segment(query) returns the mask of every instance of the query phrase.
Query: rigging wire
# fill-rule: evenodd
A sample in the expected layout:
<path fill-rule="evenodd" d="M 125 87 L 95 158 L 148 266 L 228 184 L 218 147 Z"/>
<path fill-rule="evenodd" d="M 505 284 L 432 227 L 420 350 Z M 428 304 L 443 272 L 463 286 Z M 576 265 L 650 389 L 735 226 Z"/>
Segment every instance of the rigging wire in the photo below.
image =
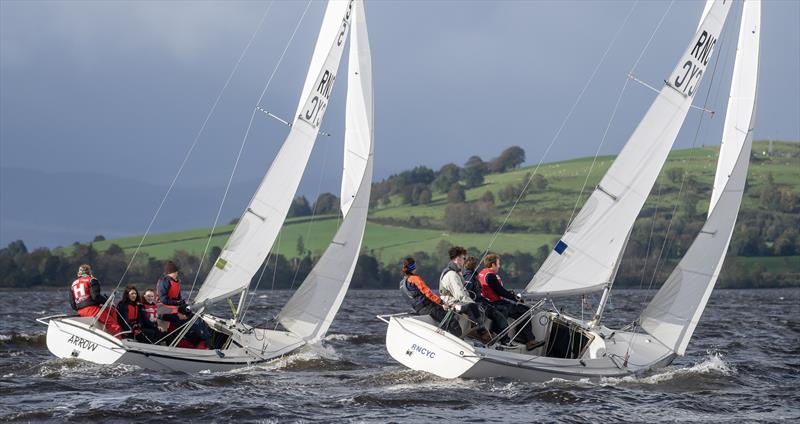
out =
<path fill-rule="evenodd" d="M 565 127 L 586 91 L 591 84 L 610 51 L 615 44 L 619 36 L 629 20 L 639 0 L 634 2 L 625 18 L 602 55 L 600 60 L 591 73 L 589 78 L 581 90 L 565 117 L 530 176 L 527 180 L 514 203 L 506 214 L 502 223 L 494 233 L 483 254 L 479 263 L 481 263 L 486 256 L 502 230 L 507 223 L 511 215 L 518 204 L 521 200 L 536 174 Z"/>
<path fill-rule="evenodd" d="M 308 11 L 312 0 L 308 0 L 305 8 L 278 60 L 267 81 L 254 107 L 247 127 L 238 152 L 219 207 L 212 228 L 200 259 L 198 270 L 201 269 L 220 217 L 232 183 L 235 174 L 250 132 L 255 116 L 258 111 L 257 107 L 262 101 L 276 74 L 296 34 Z M 190 299 L 199 276 L 200 272 L 198 271 L 192 283 L 188 299 Z"/>
<path fill-rule="evenodd" d="M 114 291 L 118 290 L 131 267 L 140 249 L 152 228 L 153 225 L 184 168 L 197 144 L 217 106 L 220 101 L 222 96 L 229 85 L 256 36 L 260 31 L 274 3 L 274 0 L 268 4 L 264 12 L 258 25 L 243 50 L 206 116 L 191 145 L 170 184 L 146 229 L 123 273 L 118 282 Z"/>
<path fill-rule="evenodd" d="M 645 45 L 641 50 L 638 57 L 632 66 L 620 91 L 611 115 L 602 136 L 595 153 L 593 159 L 582 186 L 570 216 L 567 227 L 568 228 L 574 217 L 576 211 L 595 165 L 601 150 L 607 138 L 608 133 L 614 120 L 624 94 L 631 78 L 639 64 L 665 19 L 674 4 L 673 0 L 668 6 Z"/>

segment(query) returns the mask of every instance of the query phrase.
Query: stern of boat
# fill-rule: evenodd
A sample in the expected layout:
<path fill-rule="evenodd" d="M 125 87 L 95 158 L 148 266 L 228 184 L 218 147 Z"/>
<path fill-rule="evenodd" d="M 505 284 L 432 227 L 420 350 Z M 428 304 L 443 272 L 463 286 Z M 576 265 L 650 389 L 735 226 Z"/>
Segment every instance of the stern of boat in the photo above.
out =
<path fill-rule="evenodd" d="M 62 359 L 75 358 L 98 364 L 115 364 L 124 353 L 125 349 L 120 341 L 102 329 L 91 325 L 94 317 L 83 317 L 55 316 L 38 319 L 38 321 L 48 326 L 46 337 L 46 344 L 51 353 Z"/>
<path fill-rule="evenodd" d="M 472 346 L 430 323 L 425 321 L 426 317 L 411 315 L 398 315 L 400 316 L 378 317 L 388 323 L 386 338 L 386 347 L 390 355 L 396 360 L 410 369 L 428 372 L 443 378 L 457 378 L 461 376 L 476 364 L 480 358 L 476 356 Z"/>

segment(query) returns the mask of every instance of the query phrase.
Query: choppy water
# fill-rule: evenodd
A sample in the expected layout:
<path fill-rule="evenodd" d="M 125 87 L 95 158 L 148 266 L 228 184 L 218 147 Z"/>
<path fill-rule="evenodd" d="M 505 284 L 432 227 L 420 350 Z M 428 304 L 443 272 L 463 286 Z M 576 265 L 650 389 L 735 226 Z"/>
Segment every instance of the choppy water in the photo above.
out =
<path fill-rule="evenodd" d="M 594 382 L 554 381 L 538 384 L 501 380 L 445 380 L 405 369 L 390 358 L 384 347 L 385 324 L 375 318 L 375 314 L 405 311 L 404 300 L 394 291 L 350 291 L 326 340 L 321 344 L 265 365 L 226 373 L 160 374 L 130 366 L 102 366 L 51 357 L 45 345 L 44 327 L 33 320 L 38 317 L 68 311 L 63 292 L 2 292 L 0 305 L 0 421 L 85 421 L 124 422 L 133 420 L 230 421 L 418 422 L 445 420 L 456 422 L 631 422 L 695 421 L 716 422 L 800 421 L 800 289 L 782 290 L 715 290 L 685 357 L 677 359 L 670 367 L 647 375 Z M 625 323 L 638 313 L 641 303 L 651 292 L 618 290 L 607 311 L 608 324 Z M 288 297 L 289 292 L 261 292 L 254 295 L 248 321 L 256 322 L 276 312 Z M 573 304 L 566 310 L 578 312 Z"/>

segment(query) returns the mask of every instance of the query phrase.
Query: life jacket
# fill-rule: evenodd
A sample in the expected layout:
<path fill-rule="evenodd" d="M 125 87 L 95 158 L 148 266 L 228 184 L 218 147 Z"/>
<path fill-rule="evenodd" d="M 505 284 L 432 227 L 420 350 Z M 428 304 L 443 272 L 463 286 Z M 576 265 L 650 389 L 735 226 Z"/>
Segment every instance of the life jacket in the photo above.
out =
<path fill-rule="evenodd" d="M 139 309 L 137 304 L 126 303 L 127 311 L 127 321 L 128 325 L 132 328 L 137 324 L 139 324 Z M 138 334 L 141 331 L 137 329 L 132 331 L 134 334 Z"/>
<path fill-rule="evenodd" d="M 487 283 L 486 278 L 488 274 L 494 274 L 498 280 L 501 286 L 503 283 L 501 277 L 495 272 L 489 268 L 484 268 L 478 275 L 478 281 L 480 282 L 482 294 L 485 298 L 491 302 L 496 302 L 504 299 L 496 293 Z"/>
<path fill-rule="evenodd" d="M 169 288 L 167 294 L 167 298 L 171 300 L 180 300 L 180 293 L 181 289 L 179 281 L 172 279 L 172 277 L 168 277 L 169 279 Z"/>
<path fill-rule="evenodd" d="M 90 306 L 95 306 L 99 305 L 91 296 L 91 287 L 90 287 L 93 277 L 89 276 L 82 276 L 71 283 L 71 292 L 78 310 Z"/>
<path fill-rule="evenodd" d="M 155 303 L 149 304 L 151 303 L 144 303 L 141 305 L 144 313 L 144 318 L 149 321 L 153 323 L 157 322 L 158 315 L 157 311 L 158 307 Z"/>
<path fill-rule="evenodd" d="M 408 298 L 412 306 L 415 310 L 422 306 L 426 298 L 422 291 L 415 285 L 408 281 L 408 276 L 403 278 L 400 282 L 399 287 L 400 291 Z"/>

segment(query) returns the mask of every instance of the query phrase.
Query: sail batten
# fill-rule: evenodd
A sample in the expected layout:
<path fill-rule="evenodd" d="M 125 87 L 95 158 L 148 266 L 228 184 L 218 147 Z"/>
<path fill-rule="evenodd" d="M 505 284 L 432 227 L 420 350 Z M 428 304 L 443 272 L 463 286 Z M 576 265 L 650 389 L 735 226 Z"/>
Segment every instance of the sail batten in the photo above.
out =
<path fill-rule="evenodd" d="M 706 223 L 679 263 L 642 313 L 639 320 L 643 329 L 677 354 L 683 355 L 711 294 L 723 264 L 741 203 L 746 180 L 752 144 L 757 88 L 760 29 L 760 0 L 746 0 L 744 4 L 731 89 L 723 132 L 723 142 L 717 166 L 714 189 Z M 747 127 L 748 132 L 735 131 L 740 127 Z"/>
<path fill-rule="evenodd" d="M 267 257 L 281 229 L 315 143 L 321 122 L 325 114 L 349 30 L 352 1 L 332 1 L 328 3 L 298 107 L 289 133 L 273 162 L 195 298 L 195 303 L 212 303 L 243 291 L 248 287 L 252 278 Z"/>
<path fill-rule="evenodd" d="M 278 315 L 278 320 L 287 330 L 309 342 L 317 341 L 326 333 L 342 302 L 354 272 L 360 251 L 368 212 L 373 168 L 373 104 L 371 58 L 363 2 L 356 1 L 353 8 L 348 74 L 344 160 L 341 205 L 344 218 L 331 243 L 309 274 Z"/>
<path fill-rule="evenodd" d="M 730 8 L 730 1 L 717 0 L 711 6 L 670 76 L 622 150 L 589 198 L 526 288 L 529 293 L 552 296 L 590 292 L 602 289 L 612 278 L 616 263 L 634 222 L 650 192 L 685 119 L 698 86 L 703 76 Z"/>

